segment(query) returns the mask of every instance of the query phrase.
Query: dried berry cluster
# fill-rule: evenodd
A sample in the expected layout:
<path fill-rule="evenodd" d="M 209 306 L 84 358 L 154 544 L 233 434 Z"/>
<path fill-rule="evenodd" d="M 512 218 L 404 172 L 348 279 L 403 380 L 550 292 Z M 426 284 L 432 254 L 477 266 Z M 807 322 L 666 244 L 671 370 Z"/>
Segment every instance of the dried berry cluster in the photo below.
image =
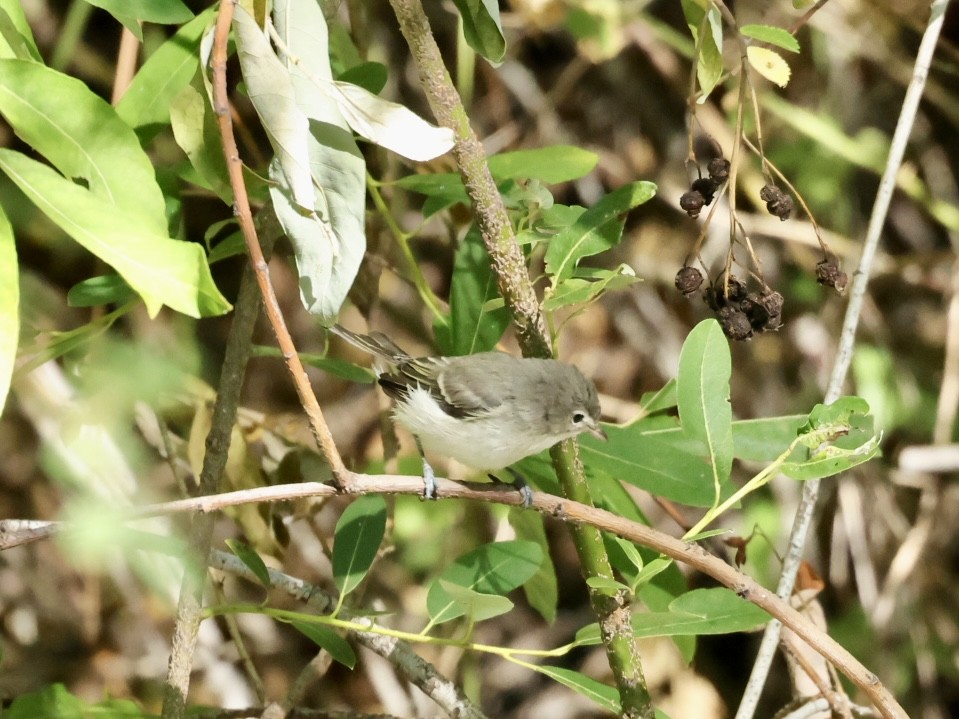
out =
<path fill-rule="evenodd" d="M 745 340 L 751 338 L 754 333 L 777 330 L 782 326 L 783 295 L 767 287 L 760 291 L 749 291 L 746 284 L 734 275 L 723 275 L 703 290 L 703 301 L 715 312 L 725 334 L 732 340 Z M 703 284 L 703 276 L 696 268 L 685 266 L 677 274 L 675 281 L 677 289 L 687 297 L 696 293 Z"/>
<path fill-rule="evenodd" d="M 700 177 L 692 182 L 689 190 L 680 197 L 680 207 L 692 218 L 697 218 L 703 207 L 711 204 L 718 189 L 728 178 L 730 169 L 730 162 L 724 158 L 719 157 L 711 159 L 707 167 L 708 177 Z"/>

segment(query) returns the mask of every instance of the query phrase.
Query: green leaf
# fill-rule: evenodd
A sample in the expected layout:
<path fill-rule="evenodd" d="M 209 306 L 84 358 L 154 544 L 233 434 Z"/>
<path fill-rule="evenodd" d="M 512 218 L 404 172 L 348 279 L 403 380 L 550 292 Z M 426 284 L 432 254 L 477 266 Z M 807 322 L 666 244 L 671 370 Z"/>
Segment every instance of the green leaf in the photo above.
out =
<path fill-rule="evenodd" d="M 497 182 L 508 179 L 536 179 L 548 184 L 558 184 L 578 179 L 588 174 L 594 169 L 598 161 L 598 154 L 575 146 L 565 145 L 554 145 L 545 147 L 500 153 L 489 158 L 489 166 L 491 173 Z"/>
<path fill-rule="evenodd" d="M 782 417 L 742 420 L 733 422 L 733 436 L 736 458 L 751 461 L 769 463 L 778 458 L 796 437 L 800 429 L 808 421 L 808 415 L 791 415 Z"/>
<path fill-rule="evenodd" d="M 194 17 L 192 12 L 179 0 L 86 0 L 89 4 L 104 9 L 113 16 L 142 41 L 142 32 L 140 26 L 140 21 L 162 24 L 176 24 L 188 21 Z"/>
<path fill-rule="evenodd" d="M 133 78 L 130 85 L 116 107 L 117 115 L 134 129 L 142 142 L 148 141 L 170 122 L 171 103 L 196 75 L 199 64 L 199 47 L 201 37 L 213 18 L 216 8 L 210 7 L 181 28 L 155 51 L 149 57 Z"/>
<path fill-rule="evenodd" d="M 597 576 L 591 576 L 586 579 L 586 584 L 592 588 L 607 596 L 615 596 L 621 591 L 630 592 L 629 587 L 622 583 L 612 578 Z"/>
<path fill-rule="evenodd" d="M 722 77 L 724 68 L 722 58 L 723 35 L 722 20 L 719 10 L 710 3 L 707 10 L 695 0 L 682 0 L 682 7 L 692 36 L 697 43 L 699 53 L 697 61 L 697 77 L 700 88 L 698 102 L 703 103 Z"/>
<path fill-rule="evenodd" d="M 146 232 L 166 234 L 165 201 L 150 160 L 142 149 L 136 136 L 110 105 L 96 95 L 83 83 L 37 63 L 18 60 L 0 60 L 0 110 L 20 138 L 45 157 L 66 177 L 75 181 L 82 180 L 93 194 L 109 204 L 140 217 L 140 224 Z"/>
<path fill-rule="evenodd" d="M 388 71 L 386 66 L 381 63 L 369 61 L 350 68 L 337 77 L 339 81 L 351 83 L 364 88 L 369 92 L 379 94 L 385 86 L 388 79 Z"/>
<path fill-rule="evenodd" d="M 731 367 L 731 358 L 727 341 L 716 320 L 705 320 L 697 325 L 688 336 L 682 348 L 679 364 L 677 394 L 681 426 L 685 435 L 701 445 L 710 465 L 717 502 L 723 488 L 729 481 L 733 458 L 732 411 L 729 403 Z"/>
<path fill-rule="evenodd" d="M 463 609 L 443 588 L 441 581 L 455 584 L 483 594 L 493 594 L 504 595 L 528 581 L 538 570 L 543 560 L 542 550 L 535 542 L 509 541 L 483 545 L 460 557 L 451 565 L 431 584 L 427 598 L 427 609 L 434 624 L 445 622 L 464 615 Z"/>
<path fill-rule="evenodd" d="M 0 0 L 0 37 L 4 40 L 0 44 L 0 58 L 13 58 L 42 62 L 42 58 L 37 48 L 30 26 L 26 19 L 20 0 Z"/>
<path fill-rule="evenodd" d="M 574 224 L 563 230 L 550 241 L 546 254 L 547 271 L 552 275 L 554 285 L 572 276 L 577 263 L 584 257 L 600 253 L 619 242 L 622 230 L 621 216 L 631 209 L 649 200 L 655 194 L 656 186 L 652 183 L 640 181 L 626 185 L 603 197 L 596 205 L 582 214 Z"/>
<path fill-rule="evenodd" d="M 89 307 L 110 304 L 123 304 L 135 298 L 135 293 L 120 275 L 111 274 L 89 278 L 78 283 L 71 287 L 67 295 L 67 304 L 72 307 Z"/>
<path fill-rule="evenodd" d="M 144 226 L 143 217 L 110 204 L 92 192 L 62 177 L 45 165 L 9 149 L 0 149 L 0 167 L 38 208 L 79 243 L 116 270 L 143 299 L 150 317 L 155 317 L 162 304 L 193 317 L 224 314 L 231 306 L 215 287 L 201 246 L 171 239 Z"/>
<path fill-rule="evenodd" d="M 202 89 L 202 84 L 198 82 L 186 85 L 168 104 L 167 111 L 175 139 L 180 148 L 186 153 L 191 165 L 208 188 L 217 194 L 223 202 L 229 205 L 233 205 L 233 193 L 228 177 L 228 170 L 222 147 L 215 116 Z"/>
<path fill-rule="evenodd" d="M 800 46 L 795 37 L 786 30 L 782 28 L 772 26 L 756 24 L 748 24 L 740 26 L 740 31 L 742 35 L 767 43 L 774 45 L 788 51 L 796 53 L 800 52 Z"/>
<path fill-rule="evenodd" d="M 671 603 L 667 612 L 634 613 L 632 623 L 634 635 L 640 637 L 683 635 L 711 635 L 750 631 L 764 625 L 771 617 L 759 607 L 741 598 L 731 590 L 721 587 L 708 589 L 695 589 L 680 596 Z"/>
<path fill-rule="evenodd" d="M 547 665 L 540 665 L 530 667 L 549 677 L 589 699 L 607 711 L 620 715 L 621 707 L 618 691 L 614 688 L 606 685 L 579 672 L 565 668 Z"/>
<path fill-rule="evenodd" d="M 332 562 L 334 581 L 340 593 L 344 595 L 353 591 L 365 577 L 375 558 L 385 533 L 387 512 L 385 502 L 380 495 L 366 495 L 358 498 L 346 508 L 336 525 Z"/>
<path fill-rule="evenodd" d="M 494 594 L 486 594 L 440 579 L 437 582 L 456 605 L 471 622 L 476 622 L 502 615 L 511 611 L 514 605 L 508 598 Z"/>
<path fill-rule="evenodd" d="M 0 206 L 0 413 L 2 413 L 9 390 L 16 356 L 19 334 L 19 285 L 18 260 L 12 227 L 1 204 Z"/>
<path fill-rule="evenodd" d="M 706 507 L 711 506 L 715 499 L 710 468 L 701 456 L 698 446 L 679 431 L 664 432 L 657 423 L 642 421 L 624 427 L 604 426 L 609 439 L 606 443 L 585 434 L 579 439 L 584 463 L 589 471 L 600 471 L 639 487 L 656 496 L 661 496 L 687 505 Z"/>
<path fill-rule="evenodd" d="M 558 600 L 558 585 L 555 567 L 552 561 L 549 561 L 549 541 L 545 530 L 543 517 L 537 513 L 510 507 L 508 517 L 508 521 L 515 531 L 517 539 L 534 542 L 539 546 L 545 559 L 538 570 L 522 587 L 527 600 L 532 608 L 539 612 L 546 622 L 551 624 L 556 620 Z"/>
<path fill-rule="evenodd" d="M 355 668 L 356 660 L 356 655 L 350 644 L 330 627 L 321 624 L 295 621 L 290 623 L 299 631 L 320 647 L 328 652 L 334 660 L 351 669 Z"/>
<path fill-rule="evenodd" d="M 463 33 L 467 42 L 471 48 L 495 65 L 499 64 L 503 59 L 506 51 L 506 42 L 501 25 L 498 0 L 453 0 L 459 11 L 463 22 Z"/>
<path fill-rule="evenodd" d="M 272 585 L 268 569 L 260 556 L 253 548 L 241 541 L 234 539 L 227 539 L 226 544 L 230 549 L 256 577 L 259 582 L 268 590 Z"/>
<path fill-rule="evenodd" d="M 817 405 L 810 414 L 808 420 L 799 431 L 800 446 L 796 449 L 782 468 L 784 474 L 798 480 L 818 479 L 833 475 L 870 460 L 878 454 L 880 437 L 875 434 L 868 404 L 860 397 L 842 397 L 829 405 Z"/>
<path fill-rule="evenodd" d="M 596 270 L 597 279 L 589 280 L 576 277 L 570 278 L 560 282 L 544 301 L 543 306 L 546 311 L 553 311 L 571 305 L 583 305 L 599 298 L 606 292 L 625 288 L 640 281 L 630 266 L 622 264 L 615 270 Z"/>
<path fill-rule="evenodd" d="M 436 334 L 443 355 L 468 355 L 491 350 L 501 338 L 509 322 L 509 315 L 505 308 L 486 310 L 486 303 L 499 296 L 488 253 L 478 227 L 474 222 L 456 253 L 450 291 L 449 334 L 439 330 Z"/>

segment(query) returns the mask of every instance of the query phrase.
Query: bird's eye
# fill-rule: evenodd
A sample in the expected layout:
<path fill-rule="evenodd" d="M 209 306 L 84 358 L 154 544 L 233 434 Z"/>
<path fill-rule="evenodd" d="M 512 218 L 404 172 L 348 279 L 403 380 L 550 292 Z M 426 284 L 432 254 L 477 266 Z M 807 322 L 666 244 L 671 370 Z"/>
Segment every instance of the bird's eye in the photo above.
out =
<path fill-rule="evenodd" d="M 576 424 L 582 423 L 585 419 L 585 414 L 582 412 L 575 412 L 572 417 L 573 423 Z"/>

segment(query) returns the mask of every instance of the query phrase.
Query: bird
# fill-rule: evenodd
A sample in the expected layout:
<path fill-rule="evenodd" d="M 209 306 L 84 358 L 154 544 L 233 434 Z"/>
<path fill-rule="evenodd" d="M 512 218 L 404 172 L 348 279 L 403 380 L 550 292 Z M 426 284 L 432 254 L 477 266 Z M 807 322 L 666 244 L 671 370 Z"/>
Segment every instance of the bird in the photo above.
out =
<path fill-rule="evenodd" d="M 435 474 L 426 457 L 426 451 L 442 455 L 478 470 L 508 469 L 520 483 L 525 505 L 531 503 L 531 494 L 520 476 L 509 466 L 586 431 L 604 441 L 607 435 L 600 424 L 601 409 L 595 385 L 573 365 L 553 359 L 520 358 L 494 350 L 470 355 L 413 357 L 382 332 L 359 334 L 335 323 L 329 329 L 333 334 L 371 355 L 379 386 L 394 402 L 392 420 L 412 433 L 423 463 L 424 499 L 436 498 Z"/>

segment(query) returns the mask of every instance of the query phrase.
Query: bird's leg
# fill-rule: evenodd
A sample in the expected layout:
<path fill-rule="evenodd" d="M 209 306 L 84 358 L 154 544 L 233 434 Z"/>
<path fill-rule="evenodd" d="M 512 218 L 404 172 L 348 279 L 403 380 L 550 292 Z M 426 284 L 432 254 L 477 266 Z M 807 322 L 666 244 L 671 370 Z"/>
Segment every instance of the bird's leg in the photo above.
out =
<path fill-rule="evenodd" d="M 506 470 L 513 477 L 513 484 L 519 492 L 522 498 L 522 508 L 529 509 L 532 505 L 533 500 L 532 491 L 521 473 L 511 467 L 507 467 Z M 492 474 L 488 474 L 489 478 L 498 483 L 503 483 L 501 479 Z"/>
<path fill-rule="evenodd" d="M 422 460 L 423 470 L 424 489 L 423 494 L 423 499 L 429 500 L 437 498 L 436 485 L 436 480 L 434 471 L 427 459 L 420 440 L 418 437 L 414 437 L 416 445 Z"/>

